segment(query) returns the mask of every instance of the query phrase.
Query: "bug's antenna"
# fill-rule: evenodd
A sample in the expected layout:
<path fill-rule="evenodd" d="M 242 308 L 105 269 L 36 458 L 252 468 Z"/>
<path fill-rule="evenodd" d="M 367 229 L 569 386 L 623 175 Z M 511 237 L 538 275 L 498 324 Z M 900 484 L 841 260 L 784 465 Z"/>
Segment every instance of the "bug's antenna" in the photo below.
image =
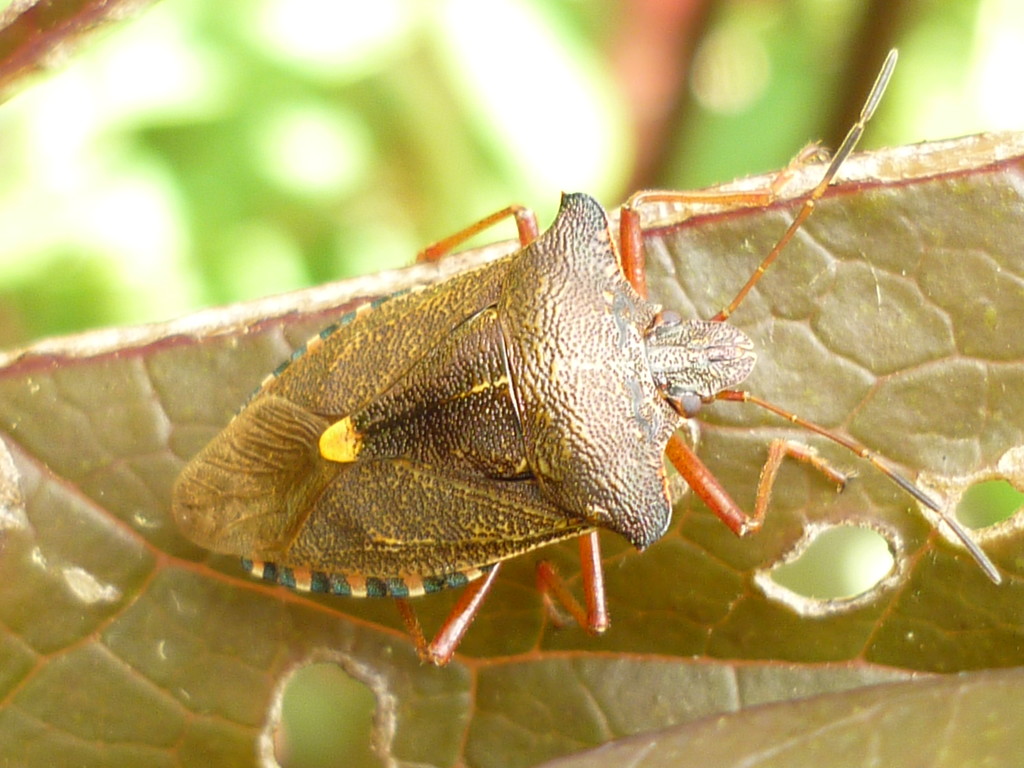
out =
<path fill-rule="evenodd" d="M 806 199 L 802 207 L 786 231 L 729 304 L 711 319 L 715 321 L 723 321 L 729 318 L 779 255 L 814 210 L 817 200 L 821 198 L 843 163 L 852 152 L 861 138 L 867 123 L 873 115 L 884 93 L 895 67 L 898 56 L 896 49 L 891 49 L 862 108 L 858 119 L 850 129 L 836 153 L 822 178 Z"/>

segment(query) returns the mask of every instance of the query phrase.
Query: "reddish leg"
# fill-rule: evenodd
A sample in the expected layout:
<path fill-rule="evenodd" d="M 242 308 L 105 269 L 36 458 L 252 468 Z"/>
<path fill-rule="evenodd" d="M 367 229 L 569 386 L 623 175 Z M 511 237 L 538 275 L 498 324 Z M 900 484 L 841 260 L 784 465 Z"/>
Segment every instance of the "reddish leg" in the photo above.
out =
<path fill-rule="evenodd" d="M 537 566 L 537 583 L 549 614 L 558 627 L 569 623 L 562 613 L 562 609 L 579 625 L 592 634 L 600 634 L 607 630 L 610 622 L 607 611 L 598 535 L 595 530 L 579 538 L 584 597 L 586 604 L 585 610 L 572 594 L 564 580 L 549 561 L 540 561 Z"/>
<path fill-rule="evenodd" d="M 620 210 L 620 231 L 621 267 L 625 276 L 641 296 L 647 297 L 641 222 L 639 210 L 642 206 L 658 202 L 687 205 L 695 204 L 740 207 L 765 207 L 775 202 L 780 192 L 800 168 L 810 162 L 820 160 L 828 155 L 818 144 L 811 144 L 800 151 L 775 177 L 769 186 L 754 190 L 725 192 L 719 191 L 684 191 L 648 190 L 634 193 Z"/>
<path fill-rule="evenodd" d="M 782 439 L 773 439 L 769 445 L 768 456 L 760 474 L 755 500 L 755 504 L 751 522 L 755 530 L 761 527 L 767 511 L 777 475 L 784 458 L 788 456 L 808 464 L 829 478 L 837 487 L 837 491 L 841 491 L 845 486 L 849 476 L 834 468 L 818 455 L 811 446 Z"/>
<path fill-rule="evenodd" d="M 639 210 L 642 206 L 654 203 L 700 204 L 743 207 L 764 207 L 775 200 L 774 185 L 768 188 L 743 192 L 691 191 L 643 191 L 633 194 L 620 209 L 620 266 L 627 280 L 642 297 L 647 298 L 646 275 L 644 267 L 645 260 L 642 241 L 643 232 Z"/>
<path fill-rule="evenodd" d="M 545 560 L 538 563 L 537 574 L 538 585 L 550 614 L 560 623 L 558 602 L 578 624 L 594 635 L 602 633 L 609 627 L 597 531 L 580 536 L 580 551 L 586 609 L 582 608 L 551 564 Z M 480 579 L 467 586 L 432 641 L 428 642 L 412 607 L 406 599 L 396 599 L 399 612 L 421 660 L 439 666 L 445 666 L 451 659 L 491 589 L 502 564 L 498 563 Z"/>
<path fill-rule="evenodd" d="M 727 527 L 738 536 L 744 536 L 761 528 L 768 507 L 775 480 L 783 458 L 788 455 L 808 463 L 823 473 L 841 488 L 846 484 L 846 476 L 829 465 L 808 446 L 777 439 L 770 442 L 768 457 L 762 469 L 755 498 L 754 514 L 749 515 L 735 502 L 717 479 L 693 451 L 678 435 L 672 435 L 665 453 L 692 490 Z"/>
<path fill-rule="evenodd" d="M 695 452 L 675 433 L 669 440 L 666 449 L 666 455 L 690 488 L 721 521 L 737 536 L 742 536 L 755 529 L 751 526 L 751 519 L 732 498 Z"/>
<path fill-rule="evenodd" d="M 938 515 L 965 547 L 990 579 L 997 584 L 1001 582 L 1001 577 L 994 565 L 966 530 L 933 499 L 900 473 L 883 458 L 858 441 L 830 430 L 749 393 L 744 391 L 726 390 L 717 394 L 715 399 L 750 403 L 770 412 L 806 430 L 820 435 L 842 446 L 873 466 L 903 490 Z M 822 458 L 812 455 L 811 449 L 806 449 L 808 456 L 800 455 L 800 451 L 788 453 L 808 462 L 835 480 L 845 477 L 833 469 Z M 767 481 L 763 470 L 757 495 L 762 496 L 762 485 L 769 483 L 764 495 L 769 496 L 777 466 Z M 768 499 L 758 500 L 766 509 Z M 757 518 L 757 510 L 753 518 Z"/>
<path fill-rule="evenodd" d="M 439 666 L 445 666 L 451 659 L 490 590 L 501 567 L 498 562 L 484 576 L 468 585 L 431 642 L 427 642 L 420 623 L 411 607 L 406 599 L 397 599 L 396 602 L 404 623 L 416 646 L 417 653 L 421 660 Z"/>
<path fill-rule="evenodd" d="M 748 530 L 757 530 L 764 523 L 765 515 L 768 511 L 768 505 L 771 501 L 771 492 L 775 485 L 775 479 L 785 457 L 789 456 L 810 465 L 836 484 L 838 491 L 846 487 L 847 475 L 837 469 L 821 458 L 811 446 L 798 442 L 776 438 L 768 443 L 768 456 L 761 470 L 761 475 L 758 479 L 758 491 L 754 499 L 754 512 L 748 524 Z"/>
<path fill-rule="evenodd" d="M 646 296 L 646 283 L 643 267 L 642 229 L 637 209 L 643 205 L 656 202 L 672 202 L 685 203 L 700 202 L 748 206 L 767 205 L 774 201 L 777 193 L 797 168 L 818 152 L 813 146 L 804 149 L 776 178 L 768 188 L 745 193 L 647 191 L 634 194 L 620 210 L 620 242 L 623 273 L 642 296 Z M 896 63 L 896 53 L 893 49 L 888 55 L 856 122 L 847 134 L 820 181 L 810 193 L 787 230 L 729 304 L 711 319 L 722 322 L 729 318 L 779 255 L 814 210 L 817 200 L 822 197 L 841 166 L 854 149 L 879 103 Z"/>
<path fill-rule="evenodd" d="M 517 205 L 512 205 L 486 217 L 464 229 L 426 248 L 418 254 L 417 261 L 435 261 L 449 253 L 472 237 L 508 218 L 514 217 L 521 245 L 525 247 L 539 236 L 539 230 L 535 214 L 530 209 Z"/>
<path fill-rule="evenodd" d="M 763 188 L 744 191 L 688 191 L 648 190 L 634 193 L 620 210 L 620 242 L 622 271 L 636 291 L 643 297 L 647 296 L 641 221 L 639 211 L 642 206 L 658 202 L 685 205 L 695 204 L 738 207 L 765 207 L 775 202 L 782 189 L 803 166 L 810 162 L 827 158 L 827 154 L 818 144 L 811 144 L 801 150 L 775 177 L 770 185 Z"/>

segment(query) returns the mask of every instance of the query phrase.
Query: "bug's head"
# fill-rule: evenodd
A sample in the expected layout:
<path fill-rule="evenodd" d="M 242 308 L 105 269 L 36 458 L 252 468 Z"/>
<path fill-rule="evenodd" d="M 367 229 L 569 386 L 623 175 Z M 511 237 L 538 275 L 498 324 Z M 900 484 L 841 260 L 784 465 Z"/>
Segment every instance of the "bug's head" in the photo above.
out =
<path fill-rule="evenodd" d="M 647 359 L 653 378 L 663 395 L 678 413 L 687 418 L 695 416 L 701 405 L 714 399 L 716 393 L 736 386 L 748 376 L 756 361 L 753 342 L 745 333 L 727 323 L 702 320 L 683 320 L 673 312 L 662 312 L 648 331 L 645 338 Z"/>

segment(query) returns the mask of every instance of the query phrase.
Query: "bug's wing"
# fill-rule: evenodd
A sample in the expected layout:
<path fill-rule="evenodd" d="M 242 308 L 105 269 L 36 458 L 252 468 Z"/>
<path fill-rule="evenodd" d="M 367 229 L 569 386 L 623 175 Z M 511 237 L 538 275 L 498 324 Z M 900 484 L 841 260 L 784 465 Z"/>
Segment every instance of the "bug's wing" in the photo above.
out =
<path fill-rule="evenodd" d="M 200 546 L 218 552 L 256 558 L 262 553 L 283 550 L 299 530 L 324 487 L 342 471 L 342 465 L 322 460 L 318 448 L 319 437 L 334 420 L 379 397 L 466 318 L 494 301 L 508 261 L 457 276 L 446 283 L 364 306 L 308 342 L 302 354 L 266 383 L 232 422 L 186 465 L 173 490 L 172 514 L 183 533 Z"/>
<path fill-rule="evenodd" d="M 253 402 L 189 464 L 174 487 L 172 513 L 193 541 L 210 550 L 291 566 L 385 578 L 408 576 L 428 577 L 483 566 L 555 541 L 575 536 L 591 527 L 545 500 L 532 480 L 502 481 L 403 460 L 372 460 L 341 464 L 323 459 L 318 450 L 319 437 L 329 422 L 281 398 L 267 395 Z"/>
<path fill-rule="evenodd" d="M 387 390 L 425 355 L 445 341 L 460 324 L 495 302 L 512 259 L 507 258 L 458 275 L 442 283 L 364 306 L 343 320 L 344 324 L 318 342 L 315 338 L 307 347 L 307 352 L 292 362 L 281 375 L 266 385 L 265 392 L 279 395 L 312 412 L 339 417 L 347 415 L 371 402 Z"/>
<path fill-rule="evenodd" d="M 338 471 L 338 465 L 321 460 L 317 447 L 320 435 L 329 422 L 280 397 L 265 396 L 255 400 L 246 408 L 186 466 L 175 485 L 172 498 L 172 514 L 180 527 L 196 543 L 215 552 L 252 556 L 254 551 L 280 548 L 290 540 L 301 525 L 312 502 Z"/>
<path fill-rule="evenodd" d="M 444 469 L 398 460 L 357 462 L 345 466 L 319 498 L 285 554 L 268 553 L 266 559 L 298 567 L 313 565 L 319 570 L 351 572 L 384 578 L 406 576 L 429 577 L 487 565 L 589 530 L 593 526 L 568 516 L 541 496 L 534 480 L 498 482 L 469 474 L 446 473 Z"/>

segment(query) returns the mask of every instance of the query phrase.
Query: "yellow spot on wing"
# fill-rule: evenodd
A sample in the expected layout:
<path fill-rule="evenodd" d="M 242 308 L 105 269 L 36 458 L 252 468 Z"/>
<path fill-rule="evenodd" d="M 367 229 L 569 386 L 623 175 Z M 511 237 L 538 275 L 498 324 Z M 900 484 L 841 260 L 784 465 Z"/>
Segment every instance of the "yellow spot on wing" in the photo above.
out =
<path fill-rule="evenodd" d="M 322 433 L 319 442 L 320 454 L 327 460 L 343 463 L 349 463 L 355 461 L 362 448 L 362 435 L 357 432 L 353 426 L 349 416 L 333 424 Z"/>

